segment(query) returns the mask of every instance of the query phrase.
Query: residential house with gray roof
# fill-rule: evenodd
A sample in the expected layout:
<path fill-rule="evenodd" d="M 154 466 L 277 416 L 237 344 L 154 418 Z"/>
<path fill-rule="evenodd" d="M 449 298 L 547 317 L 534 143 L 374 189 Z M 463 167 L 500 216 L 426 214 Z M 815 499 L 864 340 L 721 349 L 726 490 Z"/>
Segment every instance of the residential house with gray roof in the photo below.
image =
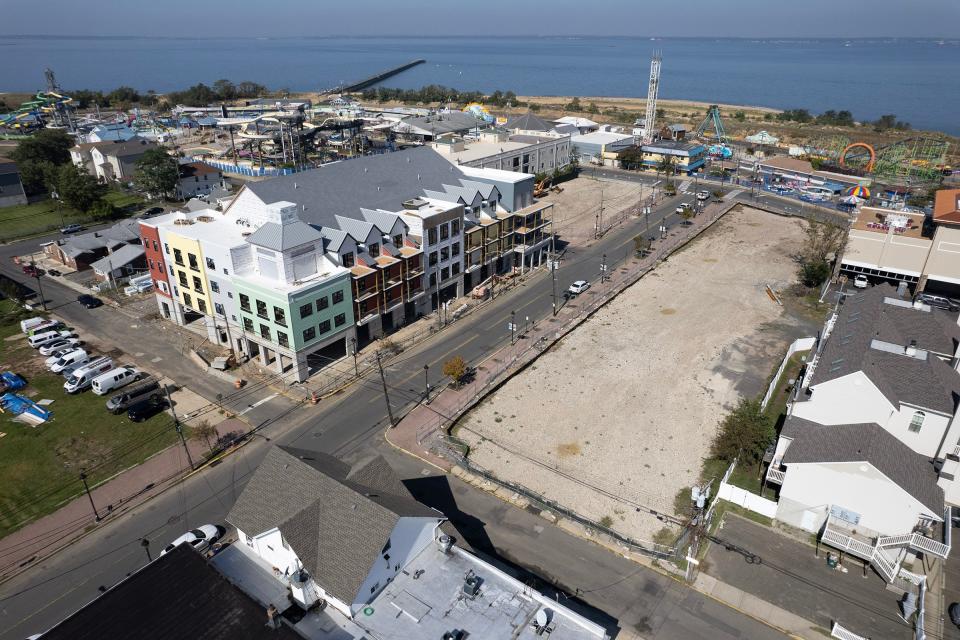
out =
<path fill-rule="evenodd" d="M 22 183 L 19 171 L 15 162 L 0 157 L 0 208 L 10 206 L 27 204 L 28 200 Z"/>
<path fill-rule="evenodd" d="M 80 271 L 89 269 L 93 263 L 119 250 L 126 245 L 141 245 L 141 239 L 137 220 L 124 220 L 110 227 L 93 232 L 74 235 L 42 245 L 45 255 L 72 269 Z M 132 254 L 124 254 L 128 257 Z"/>

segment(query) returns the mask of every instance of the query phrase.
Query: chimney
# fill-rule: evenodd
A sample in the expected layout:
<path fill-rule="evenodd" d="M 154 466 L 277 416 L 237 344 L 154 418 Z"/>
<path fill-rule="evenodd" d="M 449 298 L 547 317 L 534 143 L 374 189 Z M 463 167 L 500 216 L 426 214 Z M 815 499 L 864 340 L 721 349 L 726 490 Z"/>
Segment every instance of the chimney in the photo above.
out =
<path fill-rule="evenodd" d="M 912 357 L 916 356 L 917 352 L 917 340 L 910 340 L 909 344 L 905 347 L 904 351 L 905 355 Z"/>

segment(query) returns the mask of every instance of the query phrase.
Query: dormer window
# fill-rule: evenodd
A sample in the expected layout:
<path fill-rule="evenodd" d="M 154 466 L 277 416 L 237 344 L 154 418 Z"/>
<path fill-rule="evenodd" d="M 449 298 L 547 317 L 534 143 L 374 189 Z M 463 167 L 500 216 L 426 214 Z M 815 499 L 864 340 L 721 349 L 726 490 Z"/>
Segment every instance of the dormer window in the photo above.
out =
<path fill-rule="evenodd" d="M 925 413 L 921 411 L 915 411 L 911 419 L 910 424 L 908 428 L 909 432 L 916 433 L 920 433 L 925 417 Z"/>
<path fill-rule="evenodd" d="M 368 252 L 371 256 L 376 257 L 380 255 L 380 247 L 379 243 L 371 243 L 368 248 Z"/>

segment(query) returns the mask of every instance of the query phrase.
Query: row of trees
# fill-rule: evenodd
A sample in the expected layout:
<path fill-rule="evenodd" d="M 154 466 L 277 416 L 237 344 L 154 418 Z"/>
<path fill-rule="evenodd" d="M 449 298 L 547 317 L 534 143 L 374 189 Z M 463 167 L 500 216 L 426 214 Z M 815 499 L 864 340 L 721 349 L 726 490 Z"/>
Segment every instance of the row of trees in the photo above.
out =
<path fill-rule="evenodd" d="M 268 93 L 268 89 L 264 86 L 250 81 L 244 81 L 236 84 L 226 79 L 219 79 L 210 86 L 201 83 L 184 90 L 161 95 L 152 90 L 142 93 L 130 86 L 122 86 L 108 92 L 86 89 L 75 90 L 67 92 L 73 99 L 76 106 L 82 110 L 96 106 L 126 109 L 135 105 L 147 107 L 162 106 L 170 107 L 177 104 L 204 105 L 213 102 L 260 97 Z"/>
<path fill-rule="evenodd" d="M 806 109 L 789 109 L 775 115 L 767 114 L 764 119 L 785 122 L 812 123 L 826 125 L 850 127 L 856 126 L 857 122 L 849 110 L 827 110 L 818 115 L 813 115 Z M 886 114 L 867 124 L 873 125 L 874 130 L 879 132 L 893 129 L 903 131 L 912 129 L 910 122 L 898 120 L 896 114 Z"/>
<path fill-rule="evenodd" d="M 380 87 L 368 88 L 362 92 L 362 99 L 366 101 L 386 102 L 395 101 L 407 104 L 448 103 L 467 104 L 473 102 L 480 102 L 498 107 L 513 106 L 523 106 L 513 91 L 503 91 L 497 90 L 488 95 L 478 91 L 462 91 L 440 85 L 431 84 L 417 89 L 404 89 Z"/>

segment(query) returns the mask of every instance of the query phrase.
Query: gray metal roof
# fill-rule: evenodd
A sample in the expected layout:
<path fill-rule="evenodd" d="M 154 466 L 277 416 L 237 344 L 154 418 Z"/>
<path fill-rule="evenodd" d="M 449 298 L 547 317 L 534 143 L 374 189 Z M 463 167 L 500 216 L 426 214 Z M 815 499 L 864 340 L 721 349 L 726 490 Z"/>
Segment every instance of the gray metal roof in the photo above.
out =
<path fill-rule="evenodd" d="M 417 129 L 424 130 L 434 137 L 447 133 L 454 133 L 467 131 L 480 125 L 480 121 L 473 114 L 457 111 L 453 111 L 445 113 L 418 117 L 411 117 L 405 118 L 395 126 L 394 130 L 402 132 L 405 125 Z"/>
<path fill-rule="evenodd" d="M 336 228 L 324 226 L 320 230 L 324 240 L 324 251 L 339 251 L 343 243 L 347 239 L 347 234 L 341 230 Z"/>
<path fill-rule="evenodd" d="M 871 347 L 875 339 L 906 347 L 910 339 L 917 339 L 917 348 L 944 346 L 951 338 L 945 335 L 938 338 L 935 334 L 947 331 L 936 313 L 898 307 L 883 301 L 893 292 L 893 288 L 880 286 L 855 295 L 848 295 L 840 309 L 833 331 L 825 343 L 810 383 L 811 387 L 860 371 L 867 375 L 890 402 L 898 406 L 900 402 L 936 411 L 953 414 L 960 398 L 960 375 L 934 355 L 920 359 Z"/>
<path fill-rule="evenodd" d="M 913 451 L 905 444 L 875 423 L 859 424 L 823 425 L 796 417 L 789 417 L 785 422 L 782 435 L 794 439 L 783 456 L 783 464 L 802 463 L 867 462 L 889 478 L 930 510 L 932 515 L 940 517 L 944 508 L 944 491 L 937 484 L 938 477 L 931 460 Z"/>
<path fill-rule="evenodd" d="M 248 535 L 258 535 L 277 527 L 312 576 L 327 592 L 348 603 L 354 602 L 360 587 L 401 516 L 441 518 L 442 514 L 419 503 L 410 496 L 384 460 L 378 456 L 363 465 L 353 468 L 327 454 L 275 446 L 268 452 L 228 515 L 226 520 Z"/>
<path fill-rule="evenodd" d="M 145 250 L 142 245 L 126 244 L 104 257 L 92 263 L 90 267 L 100 273 L 106 273 L 110 271 L 127 265 L 145 256 Z"/>
<path fill-rule="evenodd" d="M 513 117 L 506 123 L 505 128 L 512 130 L 545 131 L 549 131 L 554 127 L 528 110 L 528 112 L 522 115 Z"/>
<path fill-rule="evenodd" d="M 391 234 L 395 225 L 399 221 L 403 227 L 408 226 L 400 218 L 397 214 L 385 211 L 365 209 L 361 209 L 361 214 L 366 221 L 374 225 L 383 234 Z"/>
<path fill-rule="evenodd" d="M 424 189 L 442 190 L 442 184 L 460 181 L 465 175 L 446 159 L 429 147 L 417 147 L 411 149 L 371 156 L 366 156 L 330 164 L 312 170 L 262 181 L 247 183 L 244 188 L 250 190 L 266 204 L 287 200 L 297 204 L 300 219 L 315 226 L 338 227 L 335 216 L 340 215 L 357 219 L 361 208 L 372 209 L 400 210 L 403 202 L 422 194 Z"/>
<path fill-rule="evenodd" d="M 341 229 L 353 238 L 356 242 L 364 243 L 374 229 L 374 225 L 363 220 L 359 220 L 342 216 L 336 216 L 336 220 L 339 227 Z"/>
<path fill-rule="evenodd" d="M 324 238 L 320 232 L 305 222 L 298 220 L 282 224 L 271 222 L 265 223 L 246 239 L 248 243 L 279 251 L 285 251 L 308 243 L 315 242 Z"/>

